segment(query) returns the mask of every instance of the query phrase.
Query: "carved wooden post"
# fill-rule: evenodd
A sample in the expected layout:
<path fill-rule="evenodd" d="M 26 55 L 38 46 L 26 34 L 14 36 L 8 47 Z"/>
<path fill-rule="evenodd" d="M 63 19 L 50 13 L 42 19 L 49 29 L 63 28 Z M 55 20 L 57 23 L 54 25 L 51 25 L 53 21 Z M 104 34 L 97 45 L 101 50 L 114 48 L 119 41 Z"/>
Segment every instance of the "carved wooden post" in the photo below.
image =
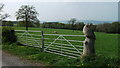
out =
<path fill-rule="evenodd" d="M 83 56 L 94 55 L 95 54 L 95 50 L 94 46 L 96 38 L 94 33 L 93 30 L 92 25 L 90 24 L 86 24 L 83 29 L 83 33 L 84 33 L 86 37 L 84 43 L 83 42 L 84 46 L 83 51 Z"/>

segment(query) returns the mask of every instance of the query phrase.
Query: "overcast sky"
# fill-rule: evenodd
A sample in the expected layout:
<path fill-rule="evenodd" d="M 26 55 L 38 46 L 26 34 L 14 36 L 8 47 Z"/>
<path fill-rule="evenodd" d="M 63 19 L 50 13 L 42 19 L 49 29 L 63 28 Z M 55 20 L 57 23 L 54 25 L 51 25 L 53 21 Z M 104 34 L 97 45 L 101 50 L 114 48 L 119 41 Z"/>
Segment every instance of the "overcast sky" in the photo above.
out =
<path fill-rule="evenodd" d="M 6 1 L 2 0 L 4 1 L 0 1 L 5 4 L 4 11 L 5 12 L 10 14 L 11 16 L 7 19 L 11 20 L 15 20 L 15 12 L 19 9 L 21 5 L 33 5 L 35 7 L 39 14 L 38 19 L 39 17 L 40 21 L 52 21 L 69 20 L 71 18 L 77 18 L 79 20 L 91 20 L 108 21 L 114 21 L 118 20 L 118 5 L 117 1 L 119 0 L 83 0 L 85 1 L 81 0 L 4 0 Z"/>

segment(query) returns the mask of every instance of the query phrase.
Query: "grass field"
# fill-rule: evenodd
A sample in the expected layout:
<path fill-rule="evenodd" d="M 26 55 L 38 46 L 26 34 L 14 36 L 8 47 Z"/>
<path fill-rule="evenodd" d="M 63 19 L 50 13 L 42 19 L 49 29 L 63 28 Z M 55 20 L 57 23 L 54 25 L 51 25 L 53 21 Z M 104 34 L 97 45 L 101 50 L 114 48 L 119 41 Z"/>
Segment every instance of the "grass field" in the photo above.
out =
<path fill-rule="evenodd" d="M 25 57 L 27 57 L 29 59 L 35 60 L 39 60 L 46 64 L 51 65 L 55 66 L 54 65 L 62 66 L 60 65 L 67 66 L 80 66 L 84 64 L 80 61 L 79 60 L 66 57 L 64 57 L 52 54 L 39 52 L 39 49 L 22 46 L 18 46 L 14 45 L 9 47 L 8 46 L 4 46 L 3 49 L 6 49 L 6 47 L 8 51 L 10 51 L 15 54 L 22 55 Z M 98 32 L 95 32 L 96 38 L 97 38 L 96 40 L 95 47 L 96 55 L 103 57 L 101 58 L 96 59 L 99 60 L 92 63 L 87 64 L 84 66 L 95 65 L 95 64 L 98 65 L 111 64 L 115 65 L 113 64 L 117 62 L 114 59 L 118 60 L 116 59 L 118 56 L 118 34 L 110 34 Z M 42 28 L 34 28 L 30 27 L 29 30 L 43 31 L 46 34 L 51 34 L 55 31 L 59 32 L 58 33 L 58 34 L 73 35 L 83 35 L 82 31 L 80 31 L 78 30 L 73 32 L 72 30 L 58 29 Z M 25 30 L 25 28 L 23 27 L 14 27 L 16 31 L 17 30 Z M 77 38 L 73 38 L 71 39 L 75 39 Z M 33 51 L 30 51 L 31 49 Z M 16 53 L 14 52 L 15 50 L 16 52 Z M 48 60 L 45 59 L 50 59 Z M 69 38 L 71 38 L 70 36 Z M 28 50 L 29 48 L 30 50 Z"/>

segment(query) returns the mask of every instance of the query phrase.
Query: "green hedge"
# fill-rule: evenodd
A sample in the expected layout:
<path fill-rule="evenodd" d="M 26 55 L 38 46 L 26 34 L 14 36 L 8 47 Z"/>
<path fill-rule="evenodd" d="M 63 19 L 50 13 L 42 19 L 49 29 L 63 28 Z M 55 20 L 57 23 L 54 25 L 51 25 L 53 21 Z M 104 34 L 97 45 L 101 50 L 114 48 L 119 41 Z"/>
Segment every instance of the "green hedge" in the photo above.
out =
<path fill-rule="evenodd" d="M 7 27 L 2 27 L 2 43 L 5 44 L 9 44 L 13 43 L 17 41 L 17 35 L 16 37 L 15 32 L 13 28 L 12 27 L 8 27 L 6 26 Z"/>
<path fill-rule="evenodd" d="M 2 24 L 2 26 L 13 26 L 14 25 L 12 21 L 3 21 Z"/>

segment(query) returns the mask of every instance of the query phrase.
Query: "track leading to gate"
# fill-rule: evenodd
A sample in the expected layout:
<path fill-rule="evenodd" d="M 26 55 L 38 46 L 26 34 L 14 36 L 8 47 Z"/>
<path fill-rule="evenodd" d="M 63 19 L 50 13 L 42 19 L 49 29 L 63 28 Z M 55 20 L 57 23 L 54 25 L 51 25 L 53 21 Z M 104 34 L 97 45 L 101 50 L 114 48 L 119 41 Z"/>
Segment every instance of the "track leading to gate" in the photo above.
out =
<path fill-rule="evenodd" d="M 21 59 L 20 57 L 14 56 L 8 53 L 4 52 L 2 52 L 2 66 L 44 66 L 42 64 L 38 63 L 32 63 L 26 60 Z"/>

